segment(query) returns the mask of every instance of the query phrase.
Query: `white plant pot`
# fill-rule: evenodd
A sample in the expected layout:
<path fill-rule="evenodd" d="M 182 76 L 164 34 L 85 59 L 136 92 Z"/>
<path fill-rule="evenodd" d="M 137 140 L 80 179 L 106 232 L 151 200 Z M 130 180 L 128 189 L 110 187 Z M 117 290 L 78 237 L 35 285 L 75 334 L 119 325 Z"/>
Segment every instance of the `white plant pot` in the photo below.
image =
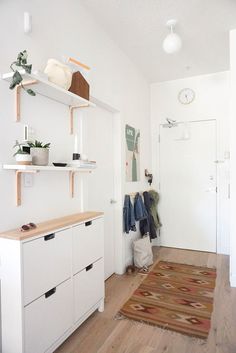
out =
<path fill-rule="evenodd" d="M 16 162 L 17 164 L 24 165 L 31 165 L 32 163 L 32 156 L 29 154 L 18 154 L 15 156 Z"/>
<path fill-rule="evenodd" d="M 32 147 L 31 146 L 30 151 L 32 158 L 32 164 L 34 165 L 43 166 L 47 166 L 49 161 L 49 149 L 46 148 Z"/>

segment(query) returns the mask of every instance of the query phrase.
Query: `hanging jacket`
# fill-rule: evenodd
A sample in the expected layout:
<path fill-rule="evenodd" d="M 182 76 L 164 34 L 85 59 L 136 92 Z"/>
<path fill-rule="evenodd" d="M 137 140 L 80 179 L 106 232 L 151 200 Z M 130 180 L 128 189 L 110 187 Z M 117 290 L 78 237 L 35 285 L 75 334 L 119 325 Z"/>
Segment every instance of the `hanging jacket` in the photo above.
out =
<path fill-rule="evenodd" d="M 134 211 L 133 206 L 131 202 L 130 197 L 129 195 L 125 195 L 123 211 L 123 216 L 124 232 L 128 234 L 131 231 L 136 231 L 135 219 L 134 215 Z"/>
<path fill-rule="evenodd" d="M 151 201 L 149 193 L 145 191 L 143 194 L 145 208 L 146 208 L 148 216 L 147 215 L 147 219 L 141 220 L 140 223 L 140 231 L 142 236 L 148 233 L 149 233 L 150 239 L 158 238 L 157 237 L 156 230 L 154 221 L 153 217 L 151 213 Z"/>
<path fill-rule="evenodd" d="M 142 220 L 147 218 L 148 215 L 141 196 L 138 192 L 135 196 L 134 205 L 134 210 L 135 220 L 138 221 Z"/>
<path fill-rule="evenodd" d="M 159 218 L 157 211 L 157 205 L 159 201 L 159 194 L 154 190 L 150 190 L 149 193 L 150 198 L 151 202 L 150 212 L 151 212 L 154 222 L 156 230 L 160 228 L 162 225 Z"/>

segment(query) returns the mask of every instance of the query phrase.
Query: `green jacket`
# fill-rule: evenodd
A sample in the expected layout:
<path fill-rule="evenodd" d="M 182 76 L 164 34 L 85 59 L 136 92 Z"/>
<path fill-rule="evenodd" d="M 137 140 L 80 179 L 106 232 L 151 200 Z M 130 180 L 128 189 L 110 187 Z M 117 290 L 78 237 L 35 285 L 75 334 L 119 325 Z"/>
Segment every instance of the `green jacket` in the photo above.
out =
<path fill-rule="evenodd" d="M 154 190 L 150 190 L 149 193 L 151 201 L 151 204 L 150 211 L 153 217 L 154 222 L 156 229 L 159 229 L 162 225 L 159 218 L 157 211 L 157 206 L 159 199 L 159 194 Z"/>

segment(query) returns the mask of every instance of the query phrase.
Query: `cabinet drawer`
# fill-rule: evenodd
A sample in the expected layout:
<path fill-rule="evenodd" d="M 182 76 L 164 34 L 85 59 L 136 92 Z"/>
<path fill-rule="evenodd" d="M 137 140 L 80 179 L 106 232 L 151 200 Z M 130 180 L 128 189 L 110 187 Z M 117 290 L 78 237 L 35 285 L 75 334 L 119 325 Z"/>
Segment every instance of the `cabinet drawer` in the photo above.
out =
<path fill-rule="evenodd" d="M 97 303 L 101 299 L 104 297 L 104 264 L 103 259 L 100 259 L 83 270 L 75 275 L 74 276 L 74 298 L 75 322 L 77 321 Z"/>
<path fill-rule="evenodd" d="M 51 234 L 23 244 L 23 268 L 24 290 L 24 305 L 26 305 L 37 298 L 50 289 L 56 286 L 70 277 L 71 265 L 71 255 L 72 233 L 72 229 L 68 229 L 54 234 Z"/>
<path fill-rule="evenodd" d="M 25 307 L 25 353 L 40 353 L 44 352 L 58 339 L 73 325 L 73 314 L 72 281 L 69 279 L 36 300 Z"/>
<path fill-rule="evenodd" d="M 73 274 L 74 274 L 83 269 L 89 264 L 104 256 L 103 255 L 104 251 L 103 228 L 103 219 L 101 218 L 95 220 L 86 222 L 77 226 L 73 228 Z"/>

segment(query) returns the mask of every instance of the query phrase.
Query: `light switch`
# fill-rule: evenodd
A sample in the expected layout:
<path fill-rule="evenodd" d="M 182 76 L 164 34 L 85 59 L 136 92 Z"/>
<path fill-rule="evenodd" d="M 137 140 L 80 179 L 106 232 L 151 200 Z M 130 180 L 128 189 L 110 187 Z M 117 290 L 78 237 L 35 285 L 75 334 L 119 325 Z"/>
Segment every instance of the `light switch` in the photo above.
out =
<path fill-rule="evenodd" d="M 24 176 L 24 186 L 27 187 L 32 187 L 33 185 L 33 175 L 29 173 L 25 173 Z"/>
<path fill-rule="evenodd" d="M 28 125 L 24 125 L 23 136 L 23 140 L 26 141 L 30 141 L 35 139 L 35 132 L 33 128 Z"/>

